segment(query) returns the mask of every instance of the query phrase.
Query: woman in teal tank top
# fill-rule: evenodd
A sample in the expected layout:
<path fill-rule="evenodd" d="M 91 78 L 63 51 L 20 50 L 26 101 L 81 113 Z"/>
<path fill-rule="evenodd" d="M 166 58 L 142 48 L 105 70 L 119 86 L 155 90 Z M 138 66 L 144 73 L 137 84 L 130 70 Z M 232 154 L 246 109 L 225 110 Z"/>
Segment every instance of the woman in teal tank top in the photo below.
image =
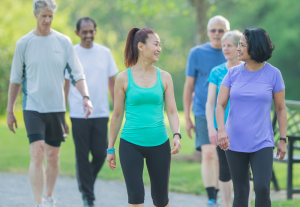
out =
<path fill-rule="evenodd" d="M 132 28 L 128 34 L 125 51 L 125 64 L 128 69 L 118 74 L 115 84 L 114 109 L 111 121 L 107 160 L 110 168 L 114 170 L 116 167 L 116 159 L 114 151 L 114 145 L 121 126 L 125 108 L 126 112 L 125 116 L 126 120 L 122 131 L 119 149 L 120 161 L 126 184 L 128 195 L 128 207 L 143 207 L 144 200 L 143 169 L 145 159 L 151 182 L 151 193 L 153 201 L 153 205 L 157 207 L 165 207 L 169 206 L 168 191 L 171 155 L 179 152 L 181 147 L 180 142 L 180 124 L 174 96 L 173 84 L 172 79 L 170 74 L 154 66 L 153 63 L 157 62 L 161 52 L 159 36 L 153 31 L 147 28 Z M 164 121 L 164 105 L 165 104 L 167 113 L 174 138 L 170 147 L 169 139 L 166 127 Z"/>

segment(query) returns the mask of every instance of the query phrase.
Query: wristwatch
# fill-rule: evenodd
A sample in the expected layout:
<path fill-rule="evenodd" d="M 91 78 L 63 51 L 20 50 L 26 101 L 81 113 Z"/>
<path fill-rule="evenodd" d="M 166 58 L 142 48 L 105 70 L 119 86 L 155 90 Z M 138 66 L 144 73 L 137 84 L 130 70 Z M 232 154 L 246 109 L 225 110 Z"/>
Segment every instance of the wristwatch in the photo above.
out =
<path fill-rule="evenodd" d="M 281 136 L 279 140 L 281 140 L 285 141 L 286 144 L 287 142 L 287 138 L 289 137 L 283 138 Z"/>
<path fill-rule="evenodd" d="M 174 133 L 173 136 L 174 139 L 175 135 L 178 135 L 180 138 L 181 140 L 181 134 L 179 133 Z"/>
<path fill-rule="evenodd" d="M 88 95 L 83 96 L 83 99 L 86 98 L 89 100 L 90 100 L 90 96 Z"/>

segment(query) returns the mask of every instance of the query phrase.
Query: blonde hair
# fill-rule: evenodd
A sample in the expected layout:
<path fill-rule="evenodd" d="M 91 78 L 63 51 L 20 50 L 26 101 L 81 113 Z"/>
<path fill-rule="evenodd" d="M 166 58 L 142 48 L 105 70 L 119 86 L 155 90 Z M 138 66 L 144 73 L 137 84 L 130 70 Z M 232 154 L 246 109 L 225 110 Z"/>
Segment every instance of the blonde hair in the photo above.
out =
<path fill-rule="evenodd" d="M 229 31 L 225 33 L 221 39 L 222 45 L 223 43 L 226 39 L 227 39 L 231 40 L 237 48 L 238 46 L 239 41 L 242 36 L 242 33 L 238 30 L 232 30 L 234 31 Z"/>
<path fill-rule="evenodd" d="M 44 9 L 53 10 L 51 11 L 55 12 L 57 8 L 57 4 L 56 4 L 55 0 L 33 0 L 33 12 L 38 13 L 40 12 L 40 9 Z"/>
<path fill-rule="evenodd" d="M 226 31 L 227 29 L 229 32 L 230 28 L 230 24 L 228 20 L 224 17 L 220 15 L 216 15 L 218 16 L 215 16 L 209 19 L 207 26 L 207 30 L 209 30 L 212 23 L 221 23 L 221 22 L 225 24 Z"/>

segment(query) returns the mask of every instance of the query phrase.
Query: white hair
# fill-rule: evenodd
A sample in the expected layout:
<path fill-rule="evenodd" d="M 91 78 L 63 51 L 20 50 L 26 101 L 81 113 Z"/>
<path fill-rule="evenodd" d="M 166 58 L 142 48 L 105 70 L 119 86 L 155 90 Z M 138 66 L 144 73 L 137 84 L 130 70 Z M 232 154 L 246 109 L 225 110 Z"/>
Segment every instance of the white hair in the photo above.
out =
<path fill-rule="evenodd" d="M 53 10 L 51 11 L 55 12 L 57 8 L 57 4 L 56 4 L 55 0 L 33 0 L 33 12 L 38 13 L 40 12 L 40 9 L 44 9 Z"/>
<path fill-rule="evenodd" d="M 241 32 L 237 30 L 232 30 L 234 31 L 229 31 L 225 33 L 221 39 L 222 45 L 223 43 L 226 39 L 227 39 L 231 40 L 237 48 L 238 46 L 239 41 L 242 36 L 242 33 Z"/>
<path fill-rule="evenodd" d="M 230 24 L 228 20 L 224 17 L 220 15 L 216 15 L 218 16 L 215 16 L 209 19 L 207 26 L 207 30 L 209 30 L 211 25 L 211 24 L 216 23 L 221 23 L 221 22 L 225 24 L 226 31 L 227 29 L 229 32 L 230 28 Z"/>

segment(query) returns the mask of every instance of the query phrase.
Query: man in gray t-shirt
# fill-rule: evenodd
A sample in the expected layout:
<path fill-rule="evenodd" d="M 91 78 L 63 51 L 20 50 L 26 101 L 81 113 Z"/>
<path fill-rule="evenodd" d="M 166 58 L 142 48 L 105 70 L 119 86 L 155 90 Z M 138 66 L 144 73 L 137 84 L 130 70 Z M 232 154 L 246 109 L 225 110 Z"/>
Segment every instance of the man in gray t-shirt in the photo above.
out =
<path fill-rule="evenodd" d="M 14 114 L 15 103 L 22 84 L 23 86 L 23 112 L 27 135 L 29 139 L 31 159 L 29 171 L 29 175 L 36 207 L 54 207 L 55 203 L 52 197 L 52 194 L 59 171 L 59 157 L 60 145 L 65 137 L 65 114 L 66 108 L 64 90 L 64 74 L 65 68 L 67 68 L 72 82 L 80 92 L 83 98 L 83 107 L 87 110 L 86 119 L 92 111 L 92 105 L 89 99 L 89 93 L 86 85 L 82 67 L 74 50 L 70 38 L 52 29 L 51 25 L 54 13 L 57 7 L 55 0 L 33 0 L 33 9 L 34 15 L 37 20 L 37 28 L 21 38 L 17 42 L 11 70 L 7 114 L 7 122 L 10 130 L 15 133 L 14 124 L 17 128 L 17 121 Z M 44 154 L 46 154 L 47 164 L 44 171 Z M 45 176 L 46 180 L 45 193 L 43 199 L 43 191 Z"/>

